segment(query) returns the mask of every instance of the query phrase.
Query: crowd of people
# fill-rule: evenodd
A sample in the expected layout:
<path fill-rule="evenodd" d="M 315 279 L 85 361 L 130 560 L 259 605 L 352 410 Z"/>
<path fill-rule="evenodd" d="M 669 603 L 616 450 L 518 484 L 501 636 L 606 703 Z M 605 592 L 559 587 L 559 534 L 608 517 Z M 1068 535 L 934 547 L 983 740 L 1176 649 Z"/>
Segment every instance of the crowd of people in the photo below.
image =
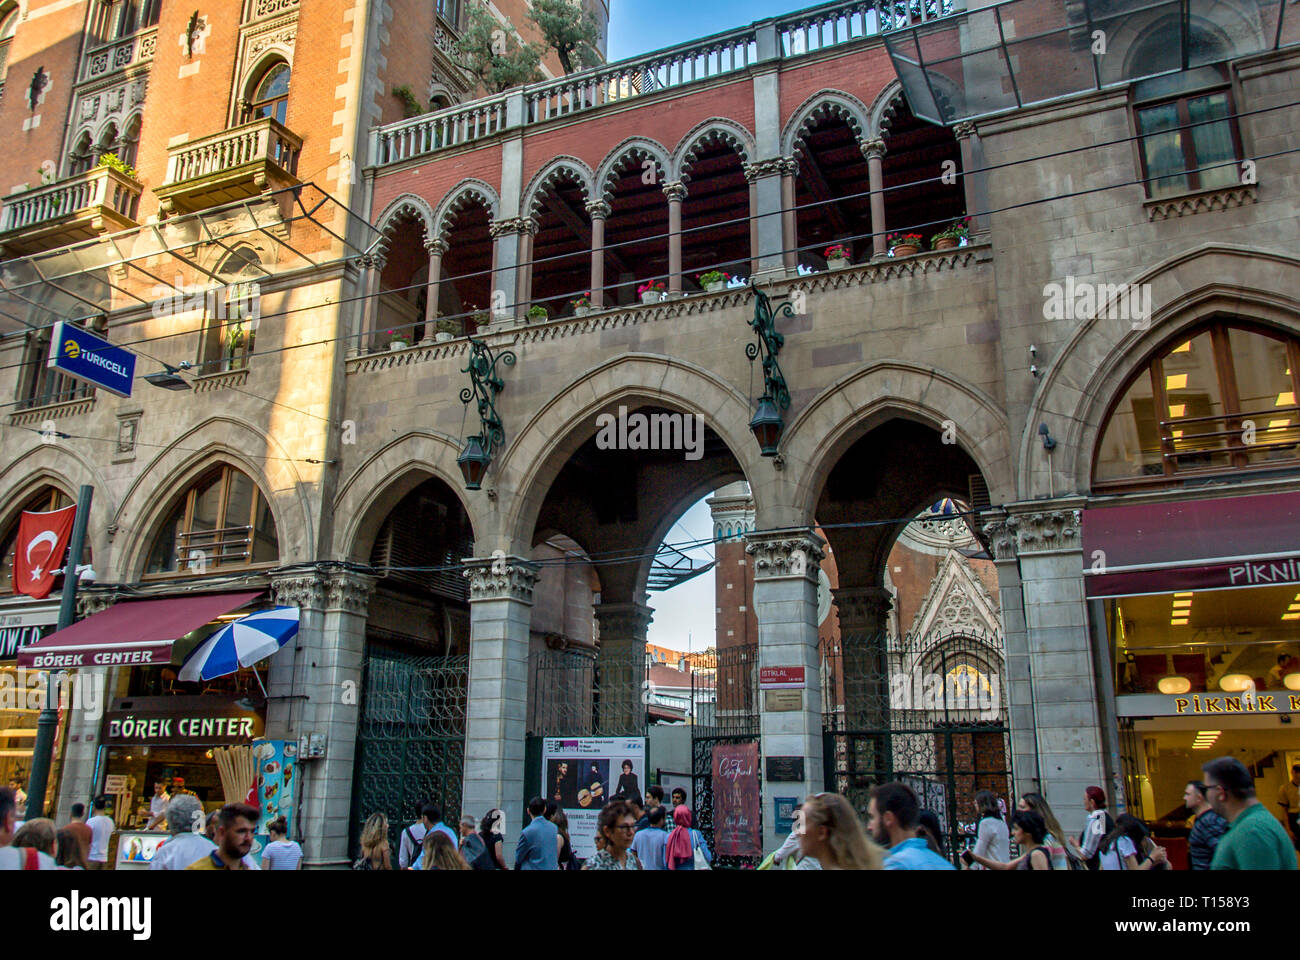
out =
<path fill-rule="evenodd" d="M 1111 818 L 1104 789 L 1090 785 L 1083 794 L 1086 823 L 1077 838 L 1068 836 L 1044 796 L 1034 792 L 1023 793 L 1008 818 L 994 793 L 982 790 L 974 796 L 974 844 L 954 858 L 969 870 L 1168 870 L 1170 858 L 1139 819 L 1127 813 Z M 837 792 L 811 795 L 796 810 L 793 831 L 777 850 L 763 860 L 758 869 L 849 870 L 954 870 L 939 816 L 922 806 L 910 786 L 898 782 L 876 785 L 870 792 L 865 826 L 848 800 Z M 643 798 L 617 795 L 600 809 L 592 857 L 577 857 L 564 810 L 539 796 L 526 805 L 529 821 L 515 842 L 513 864 L 518 870 L 711 870 L 714 857 L 703 834 L 694 827 L 684 791 L 675 788 L 666 804 L 661 786 L 649 786 Z M 1256 796 L 1252 774 L 1234 757 L 1222 757 L 1203 765 L 1203 779 L 1187 783 L 1183 798 L 1193 820 L 1186 845 L 1191 870 L 1296 870 L 1300 837 L 1292 837 Z M 271 821 L 260 867 L 251 854 L 258 818 L 257 808 L 234 802 L 206 815 L 197 796 L 181 793 L 158 807 L 170 835 L 158 848 L 149 866 L 151 870 L 301 869 L 304 854 L 299 844 L 288 839 L 284 817 Z M 417 809 L 418 819 L 401 830 L 394 866 L 386 815 L 373 813 L 361 833 L 355 870 L 506 870 L 503 811 L 493 807 L 479 820 L 464 815 L 453 829 L 433 802 Z M 14 788 L 0 788 L 0 870 L 106 869 L 114 824 L 101 797 L 88 818 L 84 804 L 72 804 L 70 821 L 61 827 L 43 817 L 17 825 L 18 799 Z M 1299 766 L 1292 771 L 1292 786 L 1300 784 Z"/>

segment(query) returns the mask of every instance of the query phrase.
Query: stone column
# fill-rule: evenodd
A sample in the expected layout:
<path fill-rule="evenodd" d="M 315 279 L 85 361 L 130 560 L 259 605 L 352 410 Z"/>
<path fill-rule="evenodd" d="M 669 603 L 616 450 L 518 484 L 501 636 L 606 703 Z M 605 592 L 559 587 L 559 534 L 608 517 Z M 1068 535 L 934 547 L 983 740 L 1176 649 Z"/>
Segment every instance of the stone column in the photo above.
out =
<path fill-rule="evenodd" d="M 790 275 L 796 275 L 799 257 L 797 227 L 795 178 L 799 168 L 798 160 L 793 157 L 784 157 L 781 163 L 781 214 L 783 263 Z"/>
<path fill-rule="evenodd" d="M 442 259 L 449 250 L 449 245 L 443 237 L 436 237 L 425 241 L 424 245 L 429 257 L 429 269 L 426 287 L 426 311 L 425 309 L 423 343 L 429 343 L 433 341 L 436 330 L 435 326 L 438 317 L 441 265 Z"/>
<path fill-rule="evenodd" d="M 885 196 L 883 192 L 883 158 L 885 154 L 885 145 L 883 139 L 859 140 L 859 146 L 868 163 L 868 170 L 870 197 L 870 210 L 873 248 L 872 259 L 879 260 L 888 257 L 885 212 Z"/>
<path fill-rule="evenodd" d="M 820 686 L 820 659 L 817 612 L 817 586 L 819 565 L 824 555 L 824 541 L 810 529 L 796 528 L 746 534 L 746 553 L 753 556 L 754 602 L 758 625 L 760 667 L 803 666 L 806 686 L 802 693 L 802 707 L 797 710 L 770 711 L 761 703 L 761 751 L 764 772 L 762 805 L 765 849 L 772 849 L 779 841 L 769 806 L 775 791 L 800 798 L 825 789 Z M 768 786 L 765 777 L 768 756 L 803 757 L 804 781 Z"/>
<path fill-rule="evenodd" d="M 299 635 L 271 658 L 266 680 L 268 696 L 266 734 L 269 739 L 299 739 L 303 732 L 301 728 L 305 696 L 303 688 L 306 678 L 305 664 L 312 661 L 302 655 L 309 644 L 320 648 L 325 627 L 325 608 L 329 593 L 328 577 L 314 571 L 300 571 L 296 573 L 271 575 L 273 599 L 277 605 L 296 606 L 300 610 Z"/>
<path fill-rule="evenodd" d="M 780 278 L 784 275 L 786 262 L 783 252 L 788 246 L 785 241 L 786 223 L 783 194 L 786 171 L 794 161 L 790 158 L 775 157 L 766 160 L 743 164 L 742 169 L 750 188 L 751 235 L 751 260 L 754 264 L 752 279 Z"/>
<path fill-rule="evenodd" d="M 606 221 L 611 212 L 610 204 L 603 200 L 586 202 L 585 209 L 591 219 L 591 257 L 590 280 L 590 301 L 592 310 L 602 309 L 604 305 L 604 242 Z"/>
<path fill-rule="evenodd" d="M 503 810 L 512 834 L 523 826 L 525 748 L 530 626 L 533 589 L 539 575 L 538 565 L 524 559 L 500 554 L 487 558 L 466 558 L 464 576 L 469 580 L 471 609 L 469 683 L 462 810 L 475 811 L 475 817 L 496 806 Z M 504 852 L 508 863 L 513 864 L 514 843 L 506 843 Z"/>
<path fill-rule="evenodd" d="M 273 584 L 279 602 L 297 603 L 304 614 L 295 647 L 273 665 L 274 696 L 291 696 L 295 699 L 275 703 L 268 718 L 268 736 L 291 738 L 290 723 L 300 736 L 312 733 L 324 734 L 325 757 L 301 762 L 298 803 L 305 867 L 342 868 L 352 861 L 354 851 L 348 849 L 356 739 L 358 722 L 368 603 L 376 577 L 341 570 L 315 579 L 309 575 L 286 578 Z"/>
<path fill-rule="evenodd" d="M 489 232 L 494 244 L 491 307 L 492 323 L 515 318 L 519 315 L 518 293 L 520 254 L 519 235 L 525 230 L 525 218 L 515 217 L 490 222 Z M 505 303 L 499 311 L 497 306 L 504 297 Z"/>
<path fill-rule="evenodd" d="M 679 181 L 665 183 L 662 189 L 669 202 L 669 263 L 668 296 L 680 296 L 682 288 L 681 211 L 682 201 L 688 193 L 685 185 Z"/>
<path fill-rule="evenodd" d="M 519 305 L 516 315 L 519 320 L 524 320 L 531 305 L 533 266 L 533 238 L 537 230 L 538 223 L 530 217 L 520 218 L 520 232 L 519 246 L 520 265 L 518 273 L 518 285 L 516 295 L 516 301 Z"/>
<path fill-rule="evenodd" d="M 600 603 L 594 610 L 599 626 L 599 648 L 596 663 L 598 674 L 598 736 L 641 736 L 644 730 L 646 706 L 642 700 L 643 684 L 645 680 L 646 639 L 648 626 L 653 619 L 652 609 L 643 603 L 630 602 L 626 603 Z"/>
<path fill-rule="evenodd" d="M 1077 834 L 1084 820 L 1080 799 L 1086 785 L 1105 785 L 1098 705 L 1082 573 L 1083 561 L 1080 540 L 1080 500 L 1033 504 L 1034 510 L 1010 513 L 1005 522 L 1007 531 L 1014 535 L 1019 562 L 1028 649 L 1029 682 L 1014 691 L 1030 697 L 1034 714 L 1042 791 L 1057 811 L 1065 830 Z"/>
<path fill-rule="evenodd" d="M 365 271 L 363 281 L 364 305 L 362 329 L 357 346 L 358 352 L 370 352 L 377 349 L 378 331 L 380 308 L 381 275 L 386 262 L 386 249 L 382 245 L 372 253 L 363 257 L 361 263 Z"/>
<path fill-rule="evenodd" d="M 978 216 L 978 211 L 983 208 L 983 187 L 981 174 L 969 174 L 965 173 L 982 165 L 975 124 L 971 121 L 964 121 L 954 125 L 953 132 L 957 139 L 960 150 L 963 175 L 961 179 L 964 192 L 965 209 L 969 218 L 968 229 L 971 237 L 987 232 L 985 226 L 985 218 Z"/>

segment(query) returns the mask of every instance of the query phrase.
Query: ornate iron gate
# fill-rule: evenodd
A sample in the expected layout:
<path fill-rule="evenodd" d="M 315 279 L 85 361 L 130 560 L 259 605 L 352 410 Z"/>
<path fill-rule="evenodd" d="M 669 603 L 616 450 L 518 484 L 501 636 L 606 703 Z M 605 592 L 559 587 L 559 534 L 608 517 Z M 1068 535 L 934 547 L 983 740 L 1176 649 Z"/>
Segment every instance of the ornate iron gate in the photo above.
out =
<path fill-rule="evenodd" d="M 961 851 L 973 843 L 975 826 L 974 797 L 979 790 L 991 790 L 1011 808 L 1014 802 L 1000 638 L 959 634 L 932 635 L 891 642 L 885 634 L 842 634 L 839 649 L 826 656 L 822 669 L 825 788 L 845 795 L 866 822 L 870 787 L 897 779 L 914 788 L 924 808 L 934 811 L 943 827 L 945 853 L 955 862 Z"/>
<path fill-rule="evenodd" d="M 463 777 L 468 668 L 468 656 L 438 657 L 419 656 L 368 641 L 364 666 L 353 786 L 350 849 L 357 850 L 361 827 L 372 813 L 384 812 L 389 820 L 390 843 L 395 854 L 401 828 L 415 819 L 415 805 L 431 800 L 443 809 L 444 822 L 455 823 L 460 815 Z"/>
<path fill-rule="evenodd" d="M 762 857 L 724 857 L 717 854 L 712 773 L 713 749 L 720 744 L 760 743 L 761 725 L 758 682 L 758 645 L 744 645 L 720 649 L 714 656 L 696 660 L 692 668 L 692 771 L 693 821 L 715 854 L 714 869 L 755 867 Z M 760 832 L 762 806 L 760 801 Z"/>

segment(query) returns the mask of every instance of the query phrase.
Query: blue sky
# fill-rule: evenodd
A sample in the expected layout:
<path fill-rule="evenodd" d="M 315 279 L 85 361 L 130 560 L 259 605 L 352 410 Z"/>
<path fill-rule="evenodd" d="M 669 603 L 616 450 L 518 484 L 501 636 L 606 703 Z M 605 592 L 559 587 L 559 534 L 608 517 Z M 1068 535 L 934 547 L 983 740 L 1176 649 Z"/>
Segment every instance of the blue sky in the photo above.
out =
<path fill-rule="evenodd" d="M 651 594 L 648 601 L 655 613 L 647 633 L 647 642 L 671 649 L 685 651 L 699 651 L 715 643 L 715 587 L 714 572 L 710 571 L 670 590 Z M 665 538 L 667 542 L 675 544 L 710 538 L 712 534 L 712 522 L 709 508 L 702 499 L 688 510 Z M 700 550 L 687 552 L 707 562 L 713 555 L 712 544 Z"/>
<path fill-rule="evenodd" d="M 713 0 L 689 2 L 685 0 L 610 0 L 609 61 L 619 60 L 746 25 L 756 21 L 812 6 L 815 3 L 796 0 Z"/>

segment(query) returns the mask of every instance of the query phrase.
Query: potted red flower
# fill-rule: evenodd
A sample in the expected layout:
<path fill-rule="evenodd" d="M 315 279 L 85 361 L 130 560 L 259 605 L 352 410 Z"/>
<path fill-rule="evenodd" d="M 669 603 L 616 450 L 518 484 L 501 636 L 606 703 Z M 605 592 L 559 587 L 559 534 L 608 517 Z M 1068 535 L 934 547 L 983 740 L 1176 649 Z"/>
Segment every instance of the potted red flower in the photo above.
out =
<path fill-rule="evenodd" d="M 917 254 L 922 249 L 923 239 L 922 235 L 914 233 L 906 233 L 902 234 L 891 234 L 887 239 L 891 256 L 901 257 Z"/>
<path fill-rule="evenodd" d="M 649 304 L 659 302 L 664 299 L 665 286 L 662 281 L 650 280 L 638 287 L 638 295 L 643 304 Z"/>
<path fill-rule="evenodd" d="M 835 270 L 846 269 L 851 263 L 851 252 L 845 244 L 835 244 L 828 247 L 822 252 L 830 269 Z"/>

